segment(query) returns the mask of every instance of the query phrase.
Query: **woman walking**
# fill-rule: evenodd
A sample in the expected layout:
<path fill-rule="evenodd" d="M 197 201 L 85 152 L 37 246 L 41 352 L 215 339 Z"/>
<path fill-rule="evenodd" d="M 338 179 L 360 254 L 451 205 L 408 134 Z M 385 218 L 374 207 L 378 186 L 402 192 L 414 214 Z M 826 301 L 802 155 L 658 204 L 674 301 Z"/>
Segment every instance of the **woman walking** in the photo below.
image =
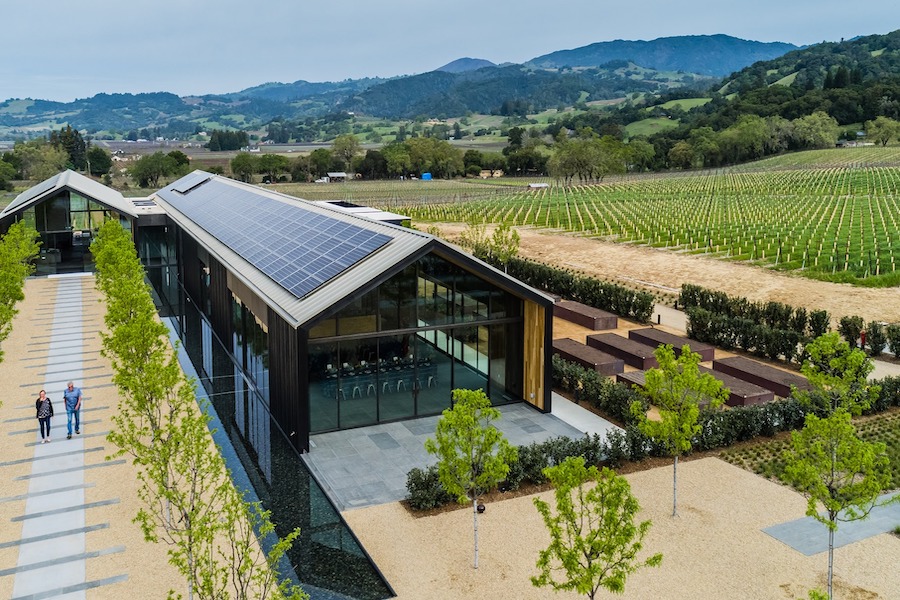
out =
<path fill-rule="evenodd" d="M 42 443 L 47 443 L 51 441 L 50 434 L 50 422 L 51 418 L 54 414 L 52 403 L 50 398 L 46 397 L 45 391 L 41 390 L 35 404 L 36 408 L 36 416 L 39 421 L 42 439 Z"/>

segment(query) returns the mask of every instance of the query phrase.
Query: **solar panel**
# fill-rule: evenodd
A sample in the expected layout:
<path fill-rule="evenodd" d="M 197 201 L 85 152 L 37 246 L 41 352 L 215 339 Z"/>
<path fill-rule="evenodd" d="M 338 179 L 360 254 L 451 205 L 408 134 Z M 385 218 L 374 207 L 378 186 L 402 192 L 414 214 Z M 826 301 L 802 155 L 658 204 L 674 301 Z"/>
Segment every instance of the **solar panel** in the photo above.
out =
<path fill-rule="evenodd" d="M 172 189 L 177 192 L 184 194 L 188 192 L 195 187 L 203 183 L 211 178 L 210 175 L 199 170 L 198 172 L 194 172 L 180 179 L 173 184 Z"/>
<path fill-rule="evenodd" d="M 194 173 L 173 184 L 172 191 L 187 190 L 176 194 L 166 194 L 165 198 L 180 212 L 298 298 L 302 298 L 389 242 L 392 238 L 311 210 L 299 204 L 290 204 L 210 178 L 208 174 Z"/>

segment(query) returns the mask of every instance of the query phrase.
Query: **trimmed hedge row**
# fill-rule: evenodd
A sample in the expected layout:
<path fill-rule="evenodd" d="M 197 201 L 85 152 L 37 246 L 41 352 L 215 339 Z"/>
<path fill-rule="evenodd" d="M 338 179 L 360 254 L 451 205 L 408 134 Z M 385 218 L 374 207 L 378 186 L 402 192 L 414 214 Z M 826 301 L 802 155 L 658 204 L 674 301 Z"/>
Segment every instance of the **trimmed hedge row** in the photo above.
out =
<path fill-rule="evenodd" d="M 817 338 L 829 330 L 830 316 L 827 311 L 821 310 L 808 312 L 804 307 L 794 307 L 778 302 L 751 302 L 746 297 L 730 296 L 726 293 L 690 284 L 682 284 L 679 301 L 686 310 L 694 307 L 703 309 L 717 316 L 723 316 L 729 319 L 723 323 L 749 321 L 768 330 L 795 332 L 801 341 Z"/>
<path fill-rule="evenodd" d="M 730 296 L 725 293 L 690 284 L 683 284 L 679 299 L 688 317 L 688 336 L 694 339 L 719 346 L 727 350 L 736 348 L 775 360 L 802 362 L 802 345 L 830 330 L 830 314 L 823 310 L 808 312 L 803 307 L 797 308 L 777 302 L 751 302 L 743 297 Z M 842 316 L 839 321 L 837 331 L 853 347 L 865 347 L 872 356 L 880 356 L 886 347 L 895 355 L 900 356 L 900 325 L 893 324 L 885 326 L 878 322 L 865 323 L 860 316 Z M 865 333 L 865 344 L 861 343 L 861 333 Z"/>
<path fill-rule="evenodd" d="M 688 320 L 687 334 L 691 338 L 702 342 L 709 343 L 726 350 L 739 349 L 774 360 L 783 359 L 790 362 L 801 355 L 800 344 L 807 340 L 791 329 L 776 329 L 749 319 L 714 313 L 706 309 L 697 306 L 685 309 Z"/>
<path fill-rule="evenodd" d="M 508 274 L 535 288 L 646 324 L 651 319 L 655 302 L 652 294 L 635 290 L 552 266 L 518 258 L 511 258 L 505 266 Z M 479 256 L 483 260 L 500 269 L 505 267 L 497 261 L 489 257 Z"/>

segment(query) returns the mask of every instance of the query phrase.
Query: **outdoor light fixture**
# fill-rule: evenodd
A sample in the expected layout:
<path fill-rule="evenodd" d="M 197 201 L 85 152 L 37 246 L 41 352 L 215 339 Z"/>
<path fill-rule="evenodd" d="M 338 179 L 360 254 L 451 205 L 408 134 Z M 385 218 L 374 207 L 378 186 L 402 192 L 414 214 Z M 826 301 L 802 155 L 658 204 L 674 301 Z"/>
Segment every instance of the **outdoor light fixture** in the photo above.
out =
<path fill-rule="evenodd" d="M 484 513 L 486 508 L 485 505 L 480 503 L 480 504 L 477 505 L 477 512 L 480 514 Z"/>

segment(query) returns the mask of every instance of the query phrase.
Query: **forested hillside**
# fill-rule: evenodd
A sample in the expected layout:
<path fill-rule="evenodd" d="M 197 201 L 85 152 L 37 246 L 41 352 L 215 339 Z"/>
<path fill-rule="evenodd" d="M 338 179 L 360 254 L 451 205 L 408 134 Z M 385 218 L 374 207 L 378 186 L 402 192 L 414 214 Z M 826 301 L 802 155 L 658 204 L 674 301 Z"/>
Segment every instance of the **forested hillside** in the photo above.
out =
<path fill-rule="evenodd" d="M 543 68 L 590 66 L 600 65 L 615 60 L 628 60 L 640 66 L 662 71 L 682 71 L 717 77 L 725 76 L 752 63 L 777 57 L 797 48 L 795 45 L 779 42 L 766 43 L 746 40 L 720 34 L 714 35 L 681 36 L 661 38 L 649 41 L 636 41 L 620 40 L 601 42 L 570 50 L 562 50 L 532 59 L 527 64 Z"/>

